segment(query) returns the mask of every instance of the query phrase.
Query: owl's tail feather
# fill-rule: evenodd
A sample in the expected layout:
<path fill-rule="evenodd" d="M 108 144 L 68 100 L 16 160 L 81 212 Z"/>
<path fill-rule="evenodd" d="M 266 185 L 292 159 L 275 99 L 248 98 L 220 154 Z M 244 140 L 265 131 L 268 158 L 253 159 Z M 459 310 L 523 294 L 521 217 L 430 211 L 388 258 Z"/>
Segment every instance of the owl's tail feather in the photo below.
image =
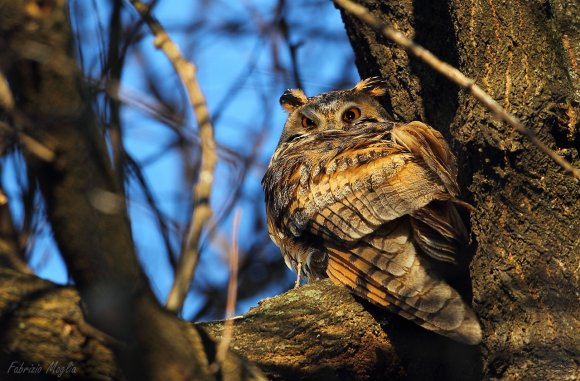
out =
<path fill-rule="evenodd" d="M 460 342 L 472 345 L 480 343 L 482 336 L 480 324 L 473 310 L 465 303 L 457 292 L 443 281 L 424 274 L 428 279 L 423 278 L 418 284 L 409 284 L 410 280 L 396 277 L 382 270 L 355 254 L 331 249 L 328 262 L 327 273 L 335 283 L 345 285 L 350 288 L 358 295 L 377 305 L 383 306 L 395 313 L 427 329 Z"/>

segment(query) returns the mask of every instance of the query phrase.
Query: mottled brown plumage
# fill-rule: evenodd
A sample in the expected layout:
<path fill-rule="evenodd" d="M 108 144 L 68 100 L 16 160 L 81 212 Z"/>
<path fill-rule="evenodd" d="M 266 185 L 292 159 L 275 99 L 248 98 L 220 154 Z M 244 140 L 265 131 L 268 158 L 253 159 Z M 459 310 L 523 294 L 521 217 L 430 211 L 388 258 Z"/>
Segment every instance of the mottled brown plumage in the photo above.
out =
<path fill-rule="evenodd" d="M 289 114 L 283 133 L 263 180 L 266 197 L 268 226 L 271 238 L 280 247 L 288 266 L 310 280 L 329 276 L 335 283 L 349 287 L 357 294 L 410 320 L 425 328 L 465 343 L 475 344 L 481 341 L 481 329 L 474 312 L 444 277 L 466 262 L 460 257 L 468 234 L 456 208 L 466 205 L 458 200 L 457 171 L 455 158 L 440 133 L 419 121 L 403 124 L 390 122 L 384 110 L 374 98 L 384 93 L 384 83 L 375 77 L 360 82 L 351 90 L 330 92 L 308 99 L 301 90 L 287 90 L 279 100 Z"/>

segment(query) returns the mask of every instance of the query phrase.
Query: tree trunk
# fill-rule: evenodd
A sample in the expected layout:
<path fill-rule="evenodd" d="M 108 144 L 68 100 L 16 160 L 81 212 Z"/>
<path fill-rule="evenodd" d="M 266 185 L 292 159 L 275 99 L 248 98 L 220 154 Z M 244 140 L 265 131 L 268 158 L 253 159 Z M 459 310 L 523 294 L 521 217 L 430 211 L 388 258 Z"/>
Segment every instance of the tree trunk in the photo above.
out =
<path fill-rule="evenodd" d="M 555 380 L 572 379 L 578 375 L 578 328 L 577 272 L 580 247 L 580 188 L 577 182 L 505 124 L 497 121 L 469 95 L 446 83 L 443 78 L 349 15 L 342 13 L 361 76 L 382 75 L 393 85 L 384 103 L 398 120 L 420 119 L 432 125 L 450 137 L 460 160 L 460 181 L 464 190 L 464 198 L 472 203 L 475 209 L 471 216 L 473 237 L 477 244 L 471 268 L 475 308 L 482 320 L 485 336 L 482 346 L 482 379 L 520 379 Z M 580 136 L 578 131 L 579 99 L 578 67 L 580 14 L 577 1 L 464 1 L 432 2 L 428 0 L 388 2 L 369 0 L 359 2 L 404 33 L 471 77 L 498 102 L 515 115 L 553 149 L 579 167 L 578 151 Z"/>

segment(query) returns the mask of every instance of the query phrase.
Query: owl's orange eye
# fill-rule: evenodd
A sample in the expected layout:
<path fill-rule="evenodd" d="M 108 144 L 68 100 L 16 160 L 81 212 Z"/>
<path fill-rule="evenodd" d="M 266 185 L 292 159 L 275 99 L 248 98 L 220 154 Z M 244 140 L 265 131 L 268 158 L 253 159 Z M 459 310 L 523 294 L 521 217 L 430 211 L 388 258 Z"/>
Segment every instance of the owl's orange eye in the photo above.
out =
<path fill-rule="evenodd" d="M 343 113 L 342 118 L 343 121 L 347 122 L 351 122 L 357 119 L 361 116 L 361 111 L 359 108 L 355 107 L 351 107 Z"/>
<path fill-rule="evenodd" d="M 301 122 L 303 127 L 306 128 L 312 128 L 316 127 L 316 123 L 311 119 L 305 116 L 302 116 L 302 118 Z"/>

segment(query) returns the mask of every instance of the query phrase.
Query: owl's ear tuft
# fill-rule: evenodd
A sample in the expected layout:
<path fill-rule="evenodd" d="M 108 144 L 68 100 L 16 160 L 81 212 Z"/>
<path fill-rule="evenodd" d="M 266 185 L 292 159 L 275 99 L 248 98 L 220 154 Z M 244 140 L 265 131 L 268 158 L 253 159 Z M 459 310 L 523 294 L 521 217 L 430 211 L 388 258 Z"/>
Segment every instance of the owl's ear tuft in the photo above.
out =
<path fill-rule="evenodd" d="M 373 97 L 381 96 L 385 94 L 387 89 L 387 83 L 383 78 L 379 77 L 371 77 L 361 81 L 353 88 L 354 92 L 360 92 L 365 93 Z"/>
<path fill-rule="evenodd" d="M 298 89 L 289 89 L 284 92 L 280 98 L 279 101 L 282 106 L 287 112 L 291 112 L 300 106 L 304 105 L 308 100 L 308 99 L 302 90 Z"/>

